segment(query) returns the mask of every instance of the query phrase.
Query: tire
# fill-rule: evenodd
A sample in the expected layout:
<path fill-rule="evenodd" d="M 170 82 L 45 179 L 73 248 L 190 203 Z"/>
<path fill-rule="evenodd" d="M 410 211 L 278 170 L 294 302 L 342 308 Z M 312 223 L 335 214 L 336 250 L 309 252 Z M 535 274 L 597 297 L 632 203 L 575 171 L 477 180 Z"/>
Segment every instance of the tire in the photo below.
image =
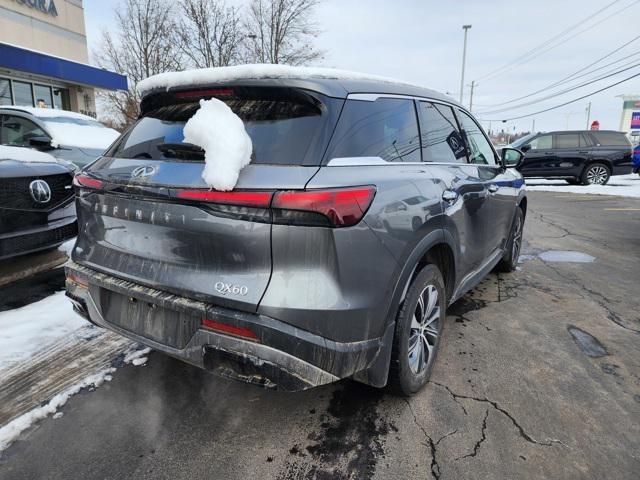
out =
<path fill-rule="evenodd" d="M 412 228 L 414 232 L 417 232 L 420 228 L 422 226 L 422 222 L 420 218 L 418 217 L 413 217 L 412 222 Z"/>
<path fill-rule="evenodd" d="M 589 164 L 585 169 L 581 177 L 581 181 L 583 185 L 605 185 L 609 181 L 611 173 L 609 167 L 602 163 L 596 163 Z"/>
<path fill-rule="evenodd" d="M 521 208 L 519 206 L 516 210 L 513 226 L 511 230 L 506 253 L 496 267 L 496 271 L 508 273 L 516 270 L 521 249 L 522 243 L 522 238 L 524 223 L 524 214 Z"/>
<path fill-rule="evenodd" d="M 396 393 L 405 396 L 410 396 L 418 392 L 429 380 L 437 355 L 443 330 L 447 306 L 446 291 L 442 275 L 436 266 L 431 264 L 424 267 L 411 283 L 397 316 L 388 383 L 390 389 Z"/>

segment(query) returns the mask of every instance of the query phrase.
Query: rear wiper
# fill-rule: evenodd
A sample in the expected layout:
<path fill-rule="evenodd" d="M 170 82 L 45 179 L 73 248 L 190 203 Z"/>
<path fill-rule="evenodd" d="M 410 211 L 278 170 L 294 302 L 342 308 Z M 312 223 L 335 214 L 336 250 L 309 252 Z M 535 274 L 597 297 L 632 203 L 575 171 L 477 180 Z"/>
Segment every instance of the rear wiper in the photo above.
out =
<path fill-rule="evenodd" d="M 156 146 L 166 157 L 184 160 L 203 160 L 205 153 L 203 149 L 195 145 L 188 143 L 161 143 Z"/>

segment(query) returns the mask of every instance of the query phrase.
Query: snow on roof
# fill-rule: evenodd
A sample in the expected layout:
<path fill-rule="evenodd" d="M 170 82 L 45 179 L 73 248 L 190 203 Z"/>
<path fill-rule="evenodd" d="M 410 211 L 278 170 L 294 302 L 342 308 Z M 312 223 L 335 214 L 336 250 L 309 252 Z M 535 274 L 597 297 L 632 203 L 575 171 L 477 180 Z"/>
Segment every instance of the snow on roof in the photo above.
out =
<path fill-rule="evenodd" d="M 120 134 L 115 130 L 105 126 L 92 117 L 78 113 L 64 110 L 56 109 L 13 106 L 2 106 L 0 108 L 28 112 L 45 123 L 47 132 L 52 138 L 56 145 L 95 149 L 105 149 L 115 141 Z"/>
<path fill-rule="evenodd" d="M 57 159 L 51 155 L 31 148 L 0 145 L 0 161 L 5 160 L 15 160 L 24 162 L 45 163 L 58 163 Z"/>
<path fill-rule="evenodd" d="M 96 119 L 82 114 L 65 110 L 50 108 L 42 108 L 23 106 L 14 106 L 3 105 L 0 108 L 5 109 L 10 109 L 27 112 L 37 117 L 42 119 L 59 117 L 76 119 L 99 123 Z"/>
<path fill-rule="evenodd" d="M 143 96 L 153 90 L 184 86 L 222 83 L 235 80 L 276 78 L 309 79 L 366 80 L 405 85 L 411 85 L 410 83 L 390 78 L 343 70 L 317 67 L 299 67 L 271 64 L 249 64 L 245 65 L 188 70 L 177 72 L 168 72 L 155 75 L 141 81 L 137 86 L 138 92 Z"/>

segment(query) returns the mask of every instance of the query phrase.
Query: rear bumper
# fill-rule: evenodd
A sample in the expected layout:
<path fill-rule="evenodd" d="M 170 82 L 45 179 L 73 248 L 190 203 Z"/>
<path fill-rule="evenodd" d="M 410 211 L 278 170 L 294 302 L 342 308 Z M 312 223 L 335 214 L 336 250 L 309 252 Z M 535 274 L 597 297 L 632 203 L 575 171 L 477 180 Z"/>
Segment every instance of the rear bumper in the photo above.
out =
<path fill-rule="evenodd" d="M 0 234 L 0 259 L 26 254 L 55 247 L 76 236 L 78 231 L 77 222 L 75 217 L 71 217 L 51 222 L 45 225 L 4 234 Z"/>
<path fill-rule="evenodd" d="M 291 391 L 297 391 L 332 382 L 361 372 L 371 366 L 379 356 L 389 350 L 391 335 L 386 334 L 380 338 L 357 342 L 342 343 L 333 341 L 266 316 L 226 309 L 122 280 L 71 262 L 66 266 L 67 278 L 67 295 L 72 301 L 76 310 L 92 322 L 196 366 L 209 370 L 219 375 L 270 388 Z M 118 312 L 113 312 L 113 304 L 125 304 L 123 296 L 131 302 L 146 302 L 150 308 L 141 323 L 134 319 L 127 323 L 119 323 Z M 250 331 L 254 338 L 215 331 L 203 326 L 201 320 L 206 318 L 240 332 Z M 158 334 L 153 321 L 181 322 L 178 330 L 170 328 L 163 331 L 179 332 L 174 335 Z M 105 302 L 115 294 L 119 300 L 108 306 Z M 144 335 L 140 328 L 143 322 L 146 329 Z M 125 314 L 126 305 L 121 308 Z M 388 330 L 392 333 L 393 325 Z"/>

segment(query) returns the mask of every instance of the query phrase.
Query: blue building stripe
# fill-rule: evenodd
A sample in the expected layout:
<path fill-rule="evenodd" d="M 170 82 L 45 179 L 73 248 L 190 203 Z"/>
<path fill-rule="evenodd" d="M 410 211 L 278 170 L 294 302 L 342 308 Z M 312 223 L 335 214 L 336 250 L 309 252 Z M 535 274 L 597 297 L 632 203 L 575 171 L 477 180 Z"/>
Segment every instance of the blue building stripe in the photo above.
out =
<path fill-rule="evenodd" d="M 128 85 L 126 76 L 106 70 L 28 50 L 11 45 L 0 43 L 0 67 L 55 78 L 72 83 L 82 84 L 108 90 L 126 90 Z"/>

